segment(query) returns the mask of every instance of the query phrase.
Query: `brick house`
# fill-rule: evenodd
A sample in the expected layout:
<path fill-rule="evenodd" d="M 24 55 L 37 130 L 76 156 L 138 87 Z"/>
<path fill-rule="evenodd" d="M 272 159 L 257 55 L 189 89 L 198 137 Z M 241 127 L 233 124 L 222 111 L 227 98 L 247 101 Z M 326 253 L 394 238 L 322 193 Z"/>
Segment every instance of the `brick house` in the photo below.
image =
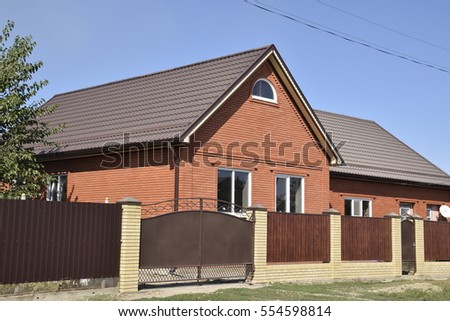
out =
<path fill-rule="evenodd" d="M 407 148 L 398 158 L 415 156 L 411 167 L 418 166 L 416 172 L 424 171 L 421 180 L 417 179 L 399 164 L 393 170 L 385 169 L 390 175 L 377 175 L 377 169 L 356 162 L 359 149 L 350 148 L 353 144 L 346 142 L 339 151 L 339 139 L 361 139 L 357 132 L 353 136 L 352 118 L 313 110 L 293 78 L 276 48 L 272 45 L 165 71 L 53 96 L 46 104 L 57 104 L 59 108 L 45 119 L 52 124 L 66 123 L 66 130 L 52 137 L 61 147 L 54 149 L 39 145 L 36 149 L 47 171 L 54 176 L 47 192 L 47 200 L 65 200 L 85 202 L 114 202 L 126 196 L 132 196 L 147 204 L 170 199 L 203 197 L 219 199 L 243 206 L 260 203 L 271 211 L 319 213 L 332 206 L 345 214 L 379 216 L 391 211 L 396 212 L 409 201 L 416 213 L 425 214 L 426 209 L 435 210 L 434 206 L 450 203 L 450 177 L 423 158 L 417 163 L 419 156 Z M 357 120 L 359 130 L 364 133 L 366 122 Z M 391 136 L 395 148 L 403 144 Z"/>
<path fill-rule="evenodd" d="M 243 206 L 260 203 L 272 210 L 295 212 L 321 213 L 329 205 L 329 165 L 341 163 L 341 158 L 274 46 L 269 46 L 174 69 L 58 95 L 49 100 L 47 104 L 58 104 L 57 110 L 45 120 L 54 123 L 66 123 L 66 129 L 52 138 L 62 146 L 56 150 L 38 146 L 40 158 L 48 172 L 55 176 L 47 194 L 47 200 L 64 200 L 87 202 L 114 202 L 126 196 L 132 196 L 147 204 L 169 199 L 202 197 L 216 198 Z"/>

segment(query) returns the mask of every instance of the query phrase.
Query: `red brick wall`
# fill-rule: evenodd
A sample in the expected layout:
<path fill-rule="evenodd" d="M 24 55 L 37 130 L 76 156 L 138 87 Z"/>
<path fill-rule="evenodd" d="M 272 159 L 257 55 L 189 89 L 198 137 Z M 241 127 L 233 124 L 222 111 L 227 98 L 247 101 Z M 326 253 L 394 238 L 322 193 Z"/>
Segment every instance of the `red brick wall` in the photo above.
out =
<path fill-rule="evenodd" d="M 399 213 L 400 202 L 414 203 L 413 208 L 414 213 L 426 219 L 426 209 L 428 204 L 433 205 L 441 205 L 445 204 L 450 205 L 450 189 L 441 189 L 409 186 L 396 184 L 371 182 L 332 177 L 331 176 L 330 187 L 330 194 L 331 206 L 340 212 L 344 214 L 344 199 L 350 197 L 372 199 L 372 215 L 375 217 L 380 217 L 390 212 Z"/>
<path fill-rule="evenodd" d="M 155 159 L 159 160 L 162 159 L 162 164 L 152 165 L 146 163 L 147 155 L 141 152 L 136 152 L 126 155 L 131 162 L 127 161 L 121 165 L 117 161 L 117 168 L 104 168 L 107 166 L 101 161 L 111 161 L 110 157 L 99 156 L 57 161 L 47 162 L 45 164 L 46 171 L 50 173 L 67 173 L 68 180 L 67 187 L 68 198 L 70 201 L 91 202 L 104 202 L 107 197 L 111 204 L 127 196 L 131 196 L 139 200 L 144 203 L 151 203 L 159 201 L 174 198 L 174 173 L 173 166 L 168 165 L 168 160 L 161 158 L 161 151 L 155 151 Z"/>

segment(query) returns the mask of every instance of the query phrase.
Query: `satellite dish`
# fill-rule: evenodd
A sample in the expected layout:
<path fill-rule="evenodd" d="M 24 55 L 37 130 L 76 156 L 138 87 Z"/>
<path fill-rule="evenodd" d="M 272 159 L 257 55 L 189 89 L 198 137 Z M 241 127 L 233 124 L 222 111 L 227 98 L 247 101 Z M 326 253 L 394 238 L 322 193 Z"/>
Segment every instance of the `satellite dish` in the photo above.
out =
<path fill-rule="evenodd" d="M 450 218 L 450 207 L 446 205 L 442 205 L 442 207 L 441 205 L 439 211 L 442 216 L 446 218 Z"/>

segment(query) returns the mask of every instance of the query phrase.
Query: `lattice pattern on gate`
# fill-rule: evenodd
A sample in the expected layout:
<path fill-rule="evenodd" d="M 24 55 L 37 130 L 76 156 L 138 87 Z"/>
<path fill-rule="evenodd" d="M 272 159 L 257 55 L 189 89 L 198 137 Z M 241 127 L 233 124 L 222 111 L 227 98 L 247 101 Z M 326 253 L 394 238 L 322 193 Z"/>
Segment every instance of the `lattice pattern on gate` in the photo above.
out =
<path fill-rule="evenodd" d="M 249 215 L 244 208 L 236 204 L 225 201 L 215 199 L 203 198 L 180 198 L 178 199 L 173 199 L 151 204 L 146 204 L 142 205 L 142 211 L 141 213 L 143 217 L 151 217 L 174 212 L 178 212 L 198 210 L 203 211 L 214 211 L 232 214 L 236 216 L 252 220 L 252 218 L 246 216 Z"/>
<path fill-rule="evenodd" d="M 222 265 L 218 266 L 213 265 L 207 266 L 196 266 L 174 267 L 162 267 L 142 269 L 139 270 L 139 283 L 175 282 L 207 280 L 226 279 L 226 280 L 239 279 L 246 280 L 251 278 L 253 271 L 253 266 L 252 262 L 247 264 Z"/>

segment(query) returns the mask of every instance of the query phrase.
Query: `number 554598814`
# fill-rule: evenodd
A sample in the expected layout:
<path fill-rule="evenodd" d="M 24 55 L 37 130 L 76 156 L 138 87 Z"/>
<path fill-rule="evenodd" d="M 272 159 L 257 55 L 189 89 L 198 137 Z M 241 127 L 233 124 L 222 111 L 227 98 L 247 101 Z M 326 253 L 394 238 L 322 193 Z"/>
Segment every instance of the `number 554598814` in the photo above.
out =
<path fill-rule="evenodd" d="M 331 310 L 330 306 L 309 306 L 283 305 L 281 306 L 261 306 L 260 312 L 260 316 L 264 317 L 267 316 L 283 316 L 287 317 L 294 316 L 300 316 L 304 317 L 308 316 L 313 317 L 331 316 Z"/>

